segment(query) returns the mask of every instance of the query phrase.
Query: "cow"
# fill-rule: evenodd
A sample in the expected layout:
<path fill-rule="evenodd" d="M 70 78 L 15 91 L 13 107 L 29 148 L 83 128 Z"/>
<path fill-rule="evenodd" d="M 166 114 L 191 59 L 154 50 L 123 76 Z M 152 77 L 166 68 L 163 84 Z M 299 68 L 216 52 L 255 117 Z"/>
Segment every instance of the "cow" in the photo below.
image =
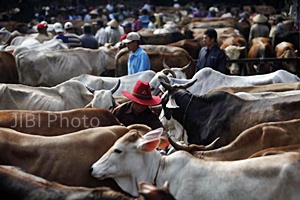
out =
<path fill-rule="evenodd" d="M 290 73 L 285 70 L 278 70 L 274 72 L 268 74 L 264 74 L 248 76 L 242 76 L 226 75 L 219 72 L 210 68 L 204 68 L 195 73 L 192 79 L 183 79 L 169 78 L 171 84 L 184 84 L 190 81 L 197 80 L 195 84 L 188 88 L 188 91 L 195 95 L 200 95 L 204 94 L 213 89 L 226 86 L 245 86 L 264 85 L 276 83 L 296 83 L 300 81 L 300 78 L 294 74 Z"/>
<path fill-rule="evenodd" d="M 76 80 L 80 82 L 93 90 L 100 90 L 104 89 L 105 90 L 109 90 L 117 84 L 119 80 L 121 84 L 115 92 L 113 92 L 113 96 L 115 97 L 122 96 L 122 92 L 123 90 L 128 91 L 133 91 L 134 83 L 138 80 L 147 81 L 145 82 L 150 82 L 152 79 L 156 74 L 155 72 L 151 70 L 146 70 L 148 71 L 139 72 L 135 74 L 128 75 L 119 77 L 108 77 L 91 75 L 87 74 L 83 74 L 79 76 L 73 78 L 70 80 Z"/>
<path fill-rule="evenodd" d="M 293 144 L 295 145 L 291 145 L 276 147 L 268 148 L 255 153 L 248 157 L 251 158 L 265 156 L 274 155 L 283 153 L 288 152 L 300 152 L 300 144 Z"/>
<path fill-rule="evenodd" d="M 192 39 L 182 39 L 184 40 L 179 40 L 179 41 L 168 44 L 166 45 L 171 46 L 173 46 L 182 48 L 186 50 L 193 59 L 198 59 L 199 52 L 202 47 L 198 40 Z"/>
<path fill-rule="evenodd" d="M 160 71 L 165 68 L 163 66 L 163 61 L 168 64 L 171 68 L 176 67 L 181 67 L 185 66 L 190 62 L 191 62 L 191 66 L 190 67 L 186 72 L 187 77 L 190 78 L 194 75 L 195 71 L 196 64 L 193 60 L 193 59 L 189 54 L 188 52 L 181 48 L 164 45 L 140 45 L 140 47 L 144 49 L 147 53 L 149 57 L 150 61 L 150 69 L 156 72 Z M 130 52 L 127 48 L 123 48 L 116 54 L 115 61 L 115 75 L 118 76 L 122 76 L 127 75 L 127 62 Z"/>
<path fill-rule="evenodd" d="M 172 138 L 169 138 L 170 143 L 177 150 L 184 150 L 189 152 L 196 157 L 206 160 L 212 160 L 227 161 L 247 159 L 249 157 L 253 154 L 262 150 L 267 149 L 271 147 L 279 147 L 288 145 L 299 144 L 300 142 L 300 136 L 299 132 L 300 126 L 300 119 L 293 119 L 293 120 L 273 122 L 269 122 L 256 125 L 247 129 L 241 133 L 238 137 L 229 144 L 223 147 L 217 149 L 211 150 L 206 150 L 214 147 L 207 147 L 200 145 L 195 145 L 193 144 L 189 146 L 179 144 L 173 141 Z"/>
<path fill-rule="evenodd" d="M 179 41 L 185 39 L 185 37 L 182 33 L 178 31 L 172 32 L 158 33 L 160 34 L 149 33 L 149 30 L 145 30 L 145 32 L 143 29 L 138 31 L 141 37 L 141 44 L 144 45 L 164 45 Z"/>
<path fill-rule="evenodd" d="M 142 136 L 137 133 L 128 133 L 118 139 L 110 149 L 96 162 L 91 167 L 90 171 L 92 176 L 99 179 L 111 177 L 115 179 L 123 190 L 128 192 L 134 196 L 138 195 L 136 183 L 142 181 L 151 182 L 155 184 L 159 187 L 163 185 L 165 181 L 168 181 L 171 194 L 178 200 L 211 199 L 275 199 L 297 199 L 300 194 L 300 166 L 299 161 L 300 157 L 300 153 L 287 153 L 279 155 L 256 158 L 237 161 L 225 162 L 205 161 L 195 158 L 186 152 L 180 151 L 174 153 L 168 156 L 163 156 L 155 149 L 159 143 L 159 138 L 162 133 L 162 129 L 157 129 Z"/>
<path fill-rule="evenodd" d="M 277 58 L 297 58 L 297 50 L 295 50 L 294 46 L 292 43 L 286 42 L 281 42 L 275 46 L 275 54 Z M 296 74 L 298 69 L 297 70 L 298 65 L 297 60 L 292 60 L 294 61 L 285 61 L 280 64 L 279 69 L 283 69 L 295 74 Z"/>
<path fill-rule="evenodd" d="M 19 83 L 19 78 L 17 69 L 16 64 L 15 57 L 8 52 L 4 51 L 0 51 L 0 83 L 8 83 L 15 84 Z"/>
<path fill-rule="evenodd" d="M 56 136 L 45 136 L 25 134 L 8 128 L 0 128 L 0 151 L 1 149 L 0 162 L 1 165 L 10 165 L 19 167 L 26 172 L 46 179 L 49 181 L 53 181 L 70 186 L 96 187 L 101 186 L 107 186 L 113 189 L 119 189 L 113 180 L 107 180 L 99 181 L 89 175 L 88 171 L 93 162 L 94 162 L 109 149 L 118 138 L 128 132 L 138 132 L 143 135 L 147 132 L 151 130 L 148 126 L 142 125 L 132 125 L 127 127 L 119 125 L 113 125 L 115 126 L 98 127 L 86 129 L 77 132 Z"/>
<path fill-rule="evenodd" d="M 295 49 L 297 50 L 299 56 L 300 48 L 299 39 L 300 35 L 299 31 L 295 31 L 297 30 L 293 31 L 284 31 L 276 33 L 275 34 L 272 41 L 272 46 L 275 47 L 280 43 L 283 42 L 288 42 L 293 44 Z"/>
<path fill-rule="evenodd" d="M 104 71 L 114 69 L 114 57 L 117 52 L 117 48 L 109 48 L 103 46 L 96 50 L 83 48 L 67 49 L 52 51 L 37 51 L 33 50 L 20 53 L 16 56 L 16 60 L 20 83 L 25 85 L 36 86 L 49 86 L 47 87 L 55 86 L 74 77 L 78 76 L 82 74 L 101 75 Z"/>
<path fill-rule="evenodd" d="M 155 200 L 159 199 L 170 200 L 175 200 L 173 196 L 170 194 L 167 181 L 166 184 L 160 188 L 156 187 L 150 183 L 142 182 L 138 184 L 140 194 L 138 198 L 134 198 L 130 196 L 113 190 L 107 187 L 97 187 L 93 188 L 70 186 L 63 185 L 56 182 L 51 182 L 47 180 L 37 176 L 27 173 L 23 171 L 19 168 L 11 166 L 5 166 L 1 165 L 0 168 L 0 196 L 5 199 L 23 200 L 26 199 L 35 199 L 38 197 L 46 200 L 55 199 L 78 199 L 101 200 L 107 199 L 112 200 Z"/>
<path fill-rule="evenodd" d="M 89 128 L 104 126 L 120 125 L 120 123 L 116 117 L 109 111 L 105 109 L 97 108 L 81 108 L 64 111 L 58 111 L 32 110 L 0 110 L 0 127 L 10 128 L 20 132 L 25 133 L 36 135 L 51 136 L 56 136 L 78 131 Z"/>
<path fill-rule="evenodd" d="M 28 86 L 20 84 L 0 84 L 1 97 L 0 100 L 0 110 L 39 110 L 58 111 L 74 109 L 79 108 L 83 108 L 91 104 L 95 107 L 101 108 L 112 109 L 114 106 L 114 99 L 112 95 L 113 91 L 109 90 L 103 91 L 105 92 L 98 91 L 93 95 L 83 84 L 78 81 L 72 80 L 68 80 L 54 87 L 38 87 Z M 112 88 L 115 90 L 117 88 Z"/>
<path fill-rule="evenodd" d="M 219 87 L 208 91 L 208 93 L 218 91 L 226 91 L 231 93 L 246 92 L 250 93 L 267 92 L 280 92 L 292 90 L 300 90 L 300 83 L 298 82 L 294 82 L 296 83 L 275 83 L 263 85 L 245 86 L 229 86 Z"/>
<path fill-rule="evenodd" d="M 41 51 L 51 51 L 63 49 L 69 49 L 69 47 L 64 43 L 60 40 L 54 38 L 54 39 L 41 43 L 37 42 L 39 43 L 28 44 L 28 43 L 24 41 L 20 46 L 15 47 L 14 52 L 13 50 L 13 55 L 15 56 L 20 53 L 26 51 L 32 50 Z"/>
<path fill-rule="evenodd" d="M 46 200 L 63 199 L 78 199 L 101 200 L 105 199 L 116 200 L 133 200 L 133 198 L 129 196 L 113 190 L 108 187 L 97 187 L 93 188 L 69 186 L 63 185 L 56 182 L 51 182 L 47 180 L 42 178 L 25 172 L 18 168 L 11 166 L 5 166 L 1 165 L 0 168 L 0 185 L 1 189 L 0 192 L 1 198 L 6 199 L 22 200 L 27 199 L 42 199 Z"/>
<path fill-rule="evenodd" d="M 237 59 L 246 58 L 247 56 L 247 42 L 244 36 L 238 35 L 233 35 L 229 37 L 222 41 L 222 45 L 221 43 L 220 48 L 224 50 L 229 60 L 233 59 Z M 242 75 L 242 66 L 237 64 L 238 63 L 232 63 L 228 62 L 227 65 L 228 70 L 229 68 L 230 74 L 241 75 Z"/>
<path fill-rule="evenodd" d="M 256 38 L 252 38 L 250 48 L 247 55 L 247 58 L 257 58 L 261 59 L 275 57 L 275 53 L 273 47 L 269 38 L 260 37 Z M 271 63 L 265 62 L 266 63 L 249 64 L 248 66 L 247 73 L 248 75 L 257 74 L 262 74 L 269 73 L 273 71 L 273 67 Z"/>
<path fill-rule="evenodd" d="M 188 142 L 191 144 L 198 144 L 207 145 L 214 141 L 217 137 L 221 137 L 216 144 L 216 148 L 224 146 L 233 141 L 240 133 L 249 128 L 260 123 L 275 121 L 281 121 L 299 118 L 298 105 L 300 102 L 300 95 L 293 95 L 274 98 L 265 98 L 253 100 L 244 99 L 233 94 L 223 91 L 219 91 L 202 95 L 194 95 L 185 89 L 195 83 L 195 81 L 191 81 L 182 86 L 172 86 L 169 84 L 162 82 L 163 87 L 168 91 L 168 94 L 163 97 L 162 106 L 168 120 L 171 116 L 181 124 L 187 132 L 188 138 Z M 243 115 L 247 112 L 247 116 Z"/>

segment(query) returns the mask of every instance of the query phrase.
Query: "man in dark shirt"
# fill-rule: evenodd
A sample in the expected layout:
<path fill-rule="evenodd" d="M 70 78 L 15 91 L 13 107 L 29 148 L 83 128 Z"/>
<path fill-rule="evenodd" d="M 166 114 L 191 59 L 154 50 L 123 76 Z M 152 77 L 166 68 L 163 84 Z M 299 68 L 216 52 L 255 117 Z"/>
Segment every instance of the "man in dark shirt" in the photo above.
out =
<path fill-rule="evenodd" d="M 161 103 L 161 98 L 157 96 L 152 96 L 151 93 L 150 87 L 148 82 L 143 82 L 139 80 L 135 85 L 132 93 L 125 91 L 122 92 L 123 95 L 131 100 L 131 101 L 122 104 L 113 110 L 113 114 L 117 117 L 120 122 L 126 126 L 134 124 L 144 124 L 154 129 L 161 127 L 163 126 L 159 119 L 157 115 L 151 110 L 150 106 L 154 106 Z"/>
<path fill-rule="evenodd" d="M 226 56 L 225 52 L 221 49 L 219 47 L 217 41 L 217 32 L 213 29 L 207 29 L 204 33 L 203 37 L 203 41 L 206 46 L 201 48 L 200 53 L 199 51 L 198 61 L 196 67 L 197 71 L 205 67 L 209 67 L 212 68 L 217 71 L 221 72 L 225 74 L 229 74 L 229 70 L 226 67 Z"/>

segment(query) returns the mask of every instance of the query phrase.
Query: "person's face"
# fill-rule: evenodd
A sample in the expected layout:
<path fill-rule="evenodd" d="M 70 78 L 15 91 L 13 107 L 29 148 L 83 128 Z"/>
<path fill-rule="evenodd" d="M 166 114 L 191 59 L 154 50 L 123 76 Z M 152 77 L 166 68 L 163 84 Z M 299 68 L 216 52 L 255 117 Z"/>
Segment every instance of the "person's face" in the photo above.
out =
<path fill-rule="evenodd" d="M 146 110 L 148 106 L 139 104 L 140 103 L 133 102 L 132 104 L 132 108 L 135 113 L 141 113 Z"/>
<path fill-rule="evenodd" d="M 138 46 L 137 41 L 133 41 L 126 44 L 126 45 L 129 50 L 133 52 L 135 52 L 137 50 Z"/>
<path fill-rule="evenodd" d="M 214 39 L 209 37 L 208 36 L 204 34 L 203 37 L 203 41 L 204 45 L 207 45 L 205 46 L 210 47 L 214 45 Z"/>

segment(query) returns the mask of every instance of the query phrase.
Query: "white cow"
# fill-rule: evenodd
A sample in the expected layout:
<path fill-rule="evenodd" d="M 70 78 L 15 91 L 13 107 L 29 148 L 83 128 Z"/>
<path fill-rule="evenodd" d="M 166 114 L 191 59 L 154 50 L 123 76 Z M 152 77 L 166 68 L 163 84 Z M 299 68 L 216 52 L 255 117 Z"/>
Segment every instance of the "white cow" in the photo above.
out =
<path fill-rule="evenodd" d="M 163 185 L 165 181 L 168 181 L 171 194 L 178 200 L 213 199 L 221 199 L 225 200 L 238 199 L 258 199 L 271 200 L 275 199 L 282 200 L 297 200 L 300 196 L 300 153 L 287 153 L 283 154 L 237 161 L 204 161 L 194 157 L 187 153 L 182 151 L 176 152 L 168 156 L 162 156 L 156 149 L 160 141 L 159 138 L 163 131 L 162 129 L 157 129 L 142 136 L 136 132 L 127 134 L 117 140 L 113 146 L 96 162 L 91 166 L 91 175 L 99 179 L 113 177 L 121 188 L 134 196 L 138 196 L 137 183 L 144 181 L 154 183 L 158 187 Z"/>
<path fill-rule="evenodd" d="M 101 47 L 95 50 L 91 49 L 83 48 L 68 49 L 42 52 L 33 50 L 20 53 L 16 57 L 16 62 L 18 70 L 19 76 L 19 82 L 26 85 L 37 86 L 54 86 L 72 78 L 83 74 L 100 75 L 105 71 L 114 69 L 114 57 L 117 51 L 117 48 L 109 47 Z"/>
<path fill-rule="evenodd" d="M 69 49 L 67 45 L 60 40 L 54 38 L 54 39 L 41 43 L 36 40 L 36 39 L 32 38 L 26 40 L 20 45 L 15 47 L 13 54 L 15 56 L 20 53 L 26 51 L 32 50 L 41 51 L 51 51 L 63 49 Z M 36 44 L 35 40 L 36 41 L 38 42 Z"/>
<path fill-rule="evenodd" d="M 114 107 L 114 99 L 112 96 L 113 91 L 109 90 L 96 91 L 96 94 L 93 95 L 83 84 L 78 81 L 73 80 L 69 80 L 54 87 L 35 87 L 18 84 L 0 84 L 0 110 L 40 110 L 57 111 L 68 110 L 77 108 L 92 107 L 111 109 Z"/>
<path fill-rule="evenodd" d="M 151 70 L 146 70 L 148 71 L 139 72 L 135 74 L 118 77 L 107 77 L 84 74 L 73 78 L 70 80 L 76 80 L 82 83 L 88 87 L 94 90 L 100 90 L 102 89 L 109 90 L 117 84 L 120 79 L 121 82 L 120 86 L 113 94 L 114 97 L 123 96 L 121 92 L 124 90 L 132 92 L 136 81 L 140 80 L 143 81 L 150 82 L 153 77 L 154 77 L 156 73 L 155 72 Z"/>

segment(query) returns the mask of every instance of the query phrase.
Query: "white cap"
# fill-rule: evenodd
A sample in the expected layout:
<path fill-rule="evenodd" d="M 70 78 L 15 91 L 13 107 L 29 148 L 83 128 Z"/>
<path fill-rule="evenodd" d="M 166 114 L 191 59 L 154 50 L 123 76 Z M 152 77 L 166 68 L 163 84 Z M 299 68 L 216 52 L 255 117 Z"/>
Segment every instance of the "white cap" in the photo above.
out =
<path fill-rule="evenodd" d="M 140 35 L 138 33 L 134 32 L 130 32 L 129 34 L 128 32 L 126 39 L 125 39 L 121 42 L 125 43 L 129 43 L 133 41 L 139 41 L 140 39 Z"/>
<path fill-rule="evenodd" d="M 70 29 L 73 28 L 73 24 L 70 22 L 66 22 L 64 25 L 65 30 L 66 29 Z"/>
<path fill-rule="evenodd" d="M 56 22 L 53 26 L 53 28 L 56 33 L 61 32 L 63 32 L 62 24 L 58 22 Z"/>

